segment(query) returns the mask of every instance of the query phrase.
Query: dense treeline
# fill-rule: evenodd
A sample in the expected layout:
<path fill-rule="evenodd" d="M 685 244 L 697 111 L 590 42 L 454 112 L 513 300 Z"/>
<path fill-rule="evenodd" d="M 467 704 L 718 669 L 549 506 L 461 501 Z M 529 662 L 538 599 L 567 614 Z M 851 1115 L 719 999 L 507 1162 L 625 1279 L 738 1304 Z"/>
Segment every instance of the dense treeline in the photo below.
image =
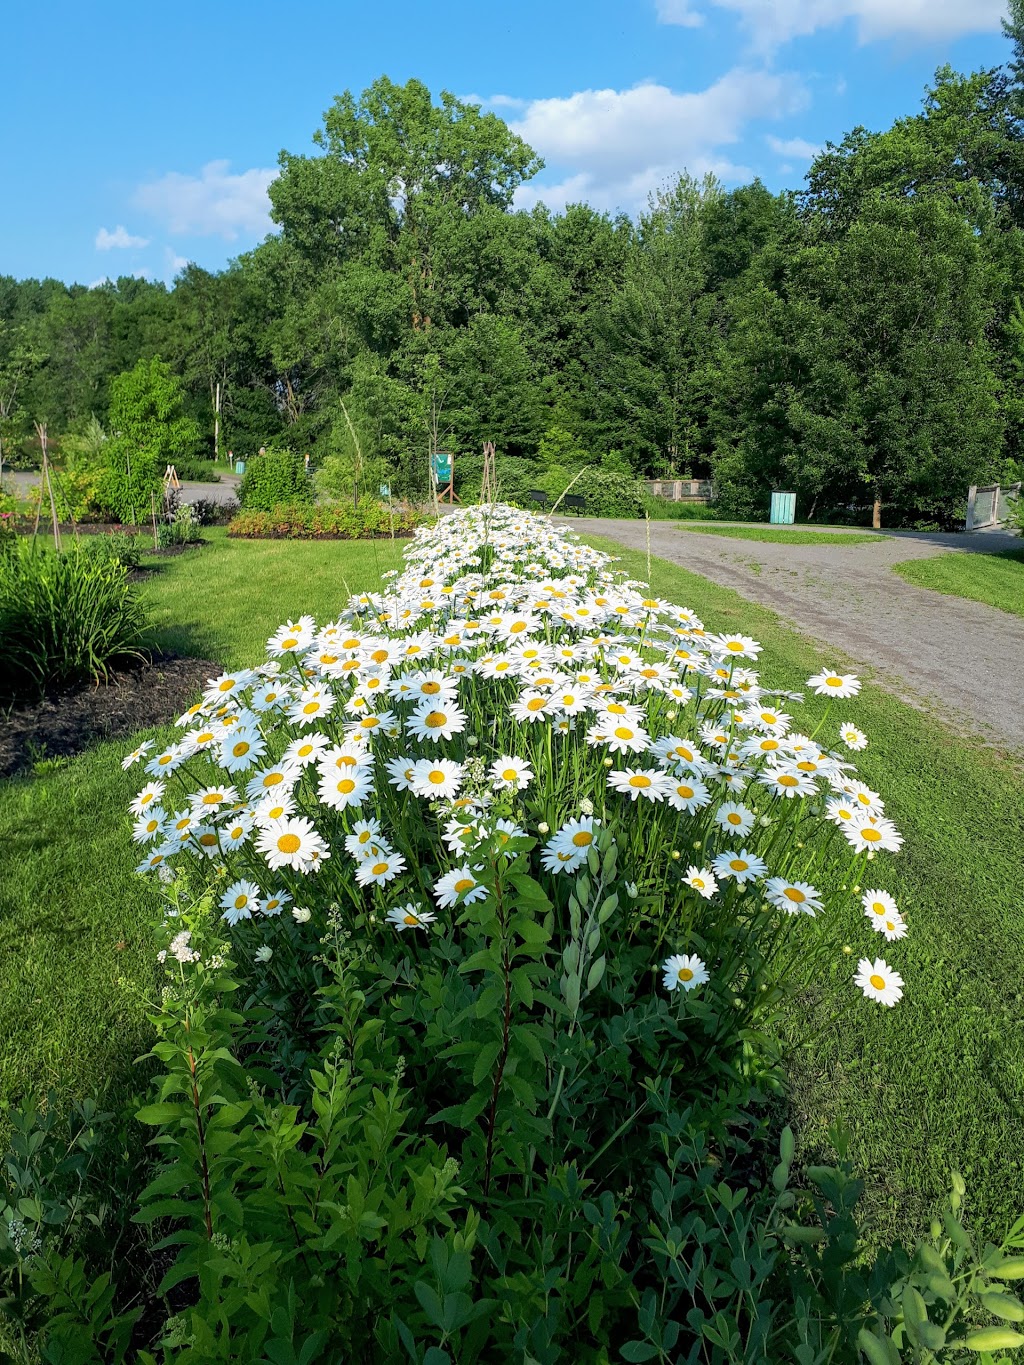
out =
<path fill-rule="evenodd" d="M 189 265 L 172 287 L 129 278 L 94 288 L 0 277 L 0 438 L 7 461 L 32 459 L 32 421 L 45 420 L 52 438 L 111 425 L 115 377 L 159 356 L 185 393 L 182 455 L 213 454 L 216 398 L 221 396 L 220 446 L 242 456 L 271 443 L 334 458 L 335 467 L 379 461 L 399 493 L 423 491 L 430 448 L 475 452 L 490 438 L 506 456 L 531 457 L 553 448 L 639 473 L 713 475 L 725 510 L 748 515 L 764 508 L 772 485 L 796 488 L 803 513 L 820 516 L 873 505 L 889 523 L 957 522 L 969 483 L 1020 476 L 1024 424 L 1024 0 L 1013 0 L 1009 66 L 965 75 L 943 68 L 919 112 L 877 135 L 858 128 L 816 158 L 803 192 L 773 195 L 759 182 L 733 190 L 685 176 L 655 195 L 637 221 L 573 204 L 562 213 L 513 211 L 514 191 L 542 166 L 532 150 L 498 118 L 443 94 L 438 105 L 423 85 L 379 80 L 358 99 L 346 92 L 327 112 L 312 155 L 285 154 L 270 193 L 277 232 L 218 275 Z"/>

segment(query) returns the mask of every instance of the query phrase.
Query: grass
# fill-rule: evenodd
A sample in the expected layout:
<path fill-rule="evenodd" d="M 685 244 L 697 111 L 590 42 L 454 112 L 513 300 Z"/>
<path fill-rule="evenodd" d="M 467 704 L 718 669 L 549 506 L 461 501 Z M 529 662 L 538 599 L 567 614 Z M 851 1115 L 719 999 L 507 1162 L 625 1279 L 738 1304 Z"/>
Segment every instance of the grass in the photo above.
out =
<path fill-rule="evenodd" d="M 869 681 L 860 699 L 833 714 L 854 719 L 872 738 L 857 764 L 865 781 L 881 792 L 908 841 L 900 857 L 879 862 L 876 882 L 892 891 L 911 923 L 911 937 L 887 952 L 906 980 L 907 998 L 893 1011 L 868 1005 L 851 984 L 855 957 L 881 944 L 852 911 L 846 929 L 853 951 L 802 1005 L 815 1037 L 791 1061 L 790 1105 L 804 1156 L 826 1151 L 830 1124 L 840 1122 L 851 1134 L 851 1153 L 870 1177 L 870 1203 L 880 1236 L 917 1230 L 957 1168 L 967 1178 L 970 1202 L 991 1232 L 1009 1224 L 1024 1206 L 1019 1174 L 1024 1164 L 1024 1053 L 1018 1044 L 1024 1019 L 1024 915 L 1020 891 L 1024 852 L 1019 768 L 1011 758 L 962 739 Z M 118 763 L 131 743 L 105 744 L 54 771 L 0 784 L 0 1099 L 51 1084 L 80 1095 L 109 1077 L 122 1087 L 138 1082 L 131 1060 L 145 1049 L 145 999 L 155 985 L 148 922 L 155 909 L 150 888 L 136 877 L 124 809 L 136 781 Z M 216 534 L 203 550 L 164 561 L 145 585 L 162 641 L 233 667 L 253 660 L 282 616 L 307 611 L 330 618 L 351 588 L 371 587 L 401 552 L 390 544 L 235 542 Z M 778 686 L 797 686 L 822 664 L 821 653 L 767 610 L 678 567 L 654 559 L 651 590 L 694 607 L 713 628 L 751 633 L 765 644 L 765 674 Z M 631 575 L 646 580 L 646 557 L 597 538 Z"/>
<path fill-rule="evenodd" d="M 927 559 L 909 560 L 893 565 L 893 570 L 912 585 L 942 593 L 984 603 L 1019 616 L 1024 616 L 1024 548 L 993 554 L 973 552 L 954 552 Z"/>
<path fill-rule="evenodd" d="M 153 571 L 143 584 L 143 595 L 153 623 L 148 642 L 172 653 L 216 660 L 231 668 L 242 666 L 262 655 L 267 638 L 288 614 L 311 613 L 326 620 L 337 614 L 352 593 L 377 584 L 383 571 L 398 567 L 407 541 L 231 541 L 222 527 L 204 530 L 205 545 L 174 558 L 144 557 L 142 567 Z"/>
<path fill-rule="evenodd" d="M 680 529 L 691 532 L 752 541 L 786 544 L 807 544 L 811 545 L 836 544 L 848 545 L 879 541 L 885 538 L 871 533 L 793 529 L 781 527 L 739 526 L 683 525 Z"/>
<path fill-rule="evenodd" d="M 1009 1225 L 1024 1209 L 1020 1172 L 1024 1167 L 1024 1056 L 1020 1044 L 1024 1015 L 1024 814 L 1020 800 L 1022 773 L 1018 760 L 955 735 L 870 680 L 870 669 L 854 668 L 867 682 L 860 697 L 833 713 L 837 722 L 848 716 L 870 736 L 869 748 L 855 757 L 861 778 L 881 794 L 907 842 L 899 857 L 879 859 L 875 883 L 891 891 L 910 922 L 909 939 L 889 947 L 851 912 L 847 932 L 853 952 L 806 1005 L 814 1044 L 795 1053 L 790 1067 L 793 1120 L 805 1153 L 827 1149 L 829 1126 L 838 1121 L 851 1135 L 851 1155 L 871 1177 L 871 1207 L 882 1233 L 918 1231 L 956 1168 L 967 1180 L 970 1202 L 991 1232 Z M 764 644 L 764 675 L 777 686 L 797 688 L 827 660 L 822 651 L 782 624 L 774 613 L 679 567 L 653 560 L 652 593 L 691 606 L 715 629 L 748 632 Z M 895 965 L 906 981 L 906 997 L 897 1009 L 869 1008 L 852 985 L 854 963 L 870 949 Z M 629 575 L 647 581 L 646 557 L 600 538 L 589 542 L 616 555 Z M 827 664 L 839 668 L 837 651 L 830 649 Z"/>

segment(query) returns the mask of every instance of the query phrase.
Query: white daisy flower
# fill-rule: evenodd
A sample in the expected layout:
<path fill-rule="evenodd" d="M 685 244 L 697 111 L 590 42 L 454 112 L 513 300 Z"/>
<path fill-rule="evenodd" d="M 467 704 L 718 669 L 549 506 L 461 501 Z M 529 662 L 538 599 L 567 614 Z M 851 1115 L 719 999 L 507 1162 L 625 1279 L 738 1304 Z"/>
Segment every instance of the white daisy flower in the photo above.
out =
<path fill-rule="evenodd" d="M 359 806 L 373 791 L 373 780 L 371 771 L 366 768 L 348 768 L 340 770 L 336 769 L 321 774 L 318 789 L 318 798 L 324 804 L 335 810 L 342 810 L 352 806 Z"/>
<path fill-rule="evenodd" d="M 140 843 L 148 843 L 164 834 L 167 817 L 163 808 L 158 805 L 150 805 L 136 820 L 133 827 L 133 841 Z"/>
<path fill-rule="evenodd" d="M 816 787 L 812 777 L 791 767 L 787 766 L 767 770 L 759 776 L 758 781 L 778 796 L 789 799 L 814 795 Z"/>
<path fill-rule="evenodd" d="M 442 699 L 436 701 L 426 700 L 418 705 L 406 722 L 406 732 L 418 740 L 430 740 L 436 743 L 442 740 L 450 740 L 465 729 L 467 718 L 465 713 L 455 704 Z"/>
<path fill-rule="evenodd" d="M 842 724 L 839 731 L 841 742 L 850 750 L 856 752 L 864 750 L 867 746 L 868 742 L 867 736 L 853 724 Z"/>
<path fill-rule="evenodd" d="M 509 789 L 517 791 L 525 790 L 533 780 L 535 776 L 527 761 L 514 756 L 502 755 L 491 764 L 489 774 L 494 785 L 500 789 Z"/>
<path fill-rule="evenodd" d="M 375 819 L 357 821 L 353 828 L 353 832 L 345 838 L 344 845 L 347 852 L 353 857 L 358 859 L 367 856 L 375 845 L 383 847 L 385 842 L 381 839 L 381 826 L 379 821 Z"/>
<path fill-rule="evenodd" d="M 738 852 L 728 851 L 718 854 L 713 861 L 713 870 L 720 879 L 734 878 L 739 885 L 764 877 L 768 867 L 763 860 L 745 848 Z"/>
<path fill-rule="evenodd" d="M 628 768 L 609 771 L 607 778 L 607 785 L 619 793 L 627 795 L 635 802 L 641 796 L 653 802 L 664 800 L 673 790 L 673 781 L 659 769 L 645 770 Z"/>
<path fill-rule="evenodd" d="M 816 695 L 826 695 L 842 699 L 846 699 L 857 695 L 861 689 L 861 683 L 855 675 L 842 675 L 832 670 L 824 670 L 807 680 L 807 685 L 812 688 Z"/>
<path fill-rule="evenodd" d="M 250 800 L 259 801 L 269 795 L 281 796 L 292 791 L 301 773 L 300 768 L 293 764 L 280 764 L 260 770 L 251 778 L 246 787 L 246 793 Z"/>
<path fill-rule="evenodd" d="M 750 637 L 742 635 L 719 634 L 707 636 L 706 640 L 708 644 L 716 653 L 733 658 L 755 658 L 764 648 Z"/>
<path fill-rule="evenodd" d="M 154 756 L 145 766 L 145 770 L 150 776 L 157 777 L 175 771 L 187 758 L 184 745 L 173 744 Z"/>
<path fill-rule="evenodd" d="M 234 925 L 243 919 L 248 919 L 261 908 L 259 888 L 252 881 L 240 880 L 232 884 L 226 891 L 219 902 L 223 912 L 222 917 L 230 925 Z"/>
<path fill-rule="evenodd" d="M 164 783 L 158 781 L 147 784 L 130 804 L 129 809 L 133 815 L 140 816 L 151 806 L 159 805 L 160 799 L 163 794 L 165 787 Z"/>
<path fill-rule="evenodd" d="M 819 892 L 811 885 L 801 882 L 788 880 L 782 877 L 772 877 L 765 883 L 765 895 L 770 904 L 791 914 L 804 913 L 812 917 L 823 908 Z"/>
<path fill-rule="evenodd" d="M 263 828 L 274 821 L 283 819 L 294 812 L 295 800 L 291 791 L 277 789 L 261 800 L 251 809 L 255 826 Z"/>
<path fill-rule="evenodd" d="M 669 805 L 674 809 L 691 813 L 708 805 L 711 800 L 711 794 L 705 783 L 693 774 L 689 773 L 684 777 L 675 777 L 668 779 L 666 794 Z"/>
<path fill-rule="evenodd" d="M 329 850 L 309 819 L 298 816 L 288 816 L 268 823 L 261 829 L 255 845 L 272 870 L 285 866 L 307 874 L 312 867 L 330 856 Z"/>
<path fill-rule="evenodd" d="M 215 785 L 198 790 L 192 794 L 190 801 L 192 810 L 196 815 L 204 818 L 209 815 L 217 813 L 224 806 L 238 803 L 238 794 L 234 786 L 224 785 Z"/>
<path fill-rule="evenodd" d="M 260 911 L 264 917 L 275 917 L 281 914 L 286 907 L 291 903 L 292 898 L 286 891 L 278 890 L 269 895 L 260 905 Z"/>
<path fill-rule="evenodd" d="M 735 803 L 726 803 L 721 805 L 715 815 L 715 823 L 727 832 L 745 836 L 752 830 L 755 822 L 755 815 L 748 807 Z"/>
<path fill-rule="evenodd" d="M 663 978 L 663 987 L 670 992 L 680 988 L 689 991 L 709 981 L 709 974 L 705 964 L 697 955 L 672 955 L 662 964 Z"/>
<path fill-rule="evenodd" d="M 406 866 L 406 859 L 397 853 L 382 853 L 359 860 L 356 871 L 356 881 L 361 886 L 385 884 L 401 874 Z"/>
<path fill-rule="evenodd" d="M 424 929 L 437 918 L 433 912 L 423 909 L 420 904 L 411 902 L 402 906 L 394 907 L 387 912 L 386 922 L 394 926 L 400 934 L 408 929 Z"/>
<path fill-rule="evenodd" d="M 426 798 L 447 798 L 456 796 L 462 784 L 464 772 L 462 765 L 451 760 L 443 759 L 422 759 L 413 764 L 409 781 L 409 788 L 415 795 Z"/>
<path fill-rule="evenodd" d="M 886 919 L 897 918 L 902 918 L 898 909 L 896 901 L 888 892 L 878 889 L 869 889 L 862 894 L 861 901 L 865 915 L 877 929 Z"/>
<path fill-rule="evenodd" d="M 291 654 L 302 653 L 312 645 L 314 638 L 314 623 L 312 617 L 304 616 L 297 622 L 288 622 L 280 627 L 267 641 L 267 652 L 273 658 L 280 658 Z"/>
<path fill-rule="evenodd" d="M 290 743 L 282 756 L 282 764 L 295 765 L 299 767 L 306 767 L 320 762 L 331 748 L 331 741 L 327 736 L 319 732 L 301 736 Z"/>
<path fill-rule="evenodd" d="M 245 771 L 264 756 L 267 744 L 258 730 L 242 726 L 231 730 L 222 740 L 219 747 L 218 759 L 220 766 L 230 773 Z"/>
<path fill-rule="evenodd" d="M 718 889 L 718 884 L 711 868 L 698 868 L 691 864 L 682 879 L 684 883 L 697 891 L 699 895 L 705 899 L 710 899 Z"/>
<path fill-rule="evenodd" d="M 122 761 L 121 765 L 122 769 L 126 771 L 145 756 L 153 746 L 151 741 L 145 741 L 127 755 Z"/>
<path fill-rule="evenodd" d="M 877 1001 L 886 1007 L 892 1007 L 902 998 L 904 981 L 901 976 L 896 972 L 880 957 L 872 961 L 866 958 L 859 961 L 855 982 L 861 989 L 866 997 Z"/>
<path fill-rule="evenodd" d="M 226 820 L 220 830 L 221 847 L 226 852 L 234 851 L 246 842 L 254 826 L 254 818 L 250 812 L 243 810 L 232 813 Z"/>
<path fill-rule="evenodd" d="M 336 704 L 336 699 L 333 693 L 328 687 L 318 685 L 303 689 L 296 700 L 288 707 L 287 714 L 292 721 L 303 726 L 313 724 L 333 710 Z"/>
<path fill-rule="evenodd" d="M 883 851 L 898 852 L 904 842 L 903 837 L 891 820 L 868 817 L 854 820 L 843 826 L 843 831 L 847 839 L 857 852 L 866 851 Z"/>
<path fill-rule="evenodd" d="M 487 888 L 478 881 L 473 871 L 467 864 L 453 869 L 439 879 L 434 885 L 434 895 L 440 908 L 447 908 L 461 904 L 471 904 L 487 898 Z"/>

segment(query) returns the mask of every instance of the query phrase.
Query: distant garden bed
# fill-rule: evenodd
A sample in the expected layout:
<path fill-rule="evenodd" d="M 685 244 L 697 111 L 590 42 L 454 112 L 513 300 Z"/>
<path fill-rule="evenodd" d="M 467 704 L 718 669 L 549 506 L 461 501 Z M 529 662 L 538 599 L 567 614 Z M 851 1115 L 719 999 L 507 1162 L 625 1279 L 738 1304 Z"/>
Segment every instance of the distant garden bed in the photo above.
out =
<path fill-rule="evenodd" d="M 366 498 L 356 506 L 332 505 L 281 505 L 271 512 L 243 510 L 234 517 L 228 528 L 228 536 L 235 538 L 260 539 L 314 539 L 335 540 L 374 539 L 410 536 L 425 519 L 416 509 L 402 505 L 389 506 Z"/>

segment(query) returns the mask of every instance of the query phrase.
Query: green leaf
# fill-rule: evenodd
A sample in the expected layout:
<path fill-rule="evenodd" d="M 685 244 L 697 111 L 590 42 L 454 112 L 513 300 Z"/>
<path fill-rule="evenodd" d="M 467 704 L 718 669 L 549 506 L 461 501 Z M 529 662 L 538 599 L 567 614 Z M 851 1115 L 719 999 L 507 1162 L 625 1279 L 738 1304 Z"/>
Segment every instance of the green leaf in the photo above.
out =
<path fill-rule="evenodd" d="M 992 1277 L 1005 1280 L 1013 1280 L 1024 1279 L 1024 1256 L 1008 1258 L 1001 1262 L 997 1267 L 988 1269 L 987 1273 Z"/>
<path fill-rule="evenodd" d="M 659 1348 L 648 1342 L 634 1341 L 622 1345 L 621 1354 L 625 1361 L 634 1362 L 644 1362 L 659 1356 Z"/>
<path fill-rule="evenodd" d="M 185 1116 L 189 1113 L 189 1108 L 184 1103 L 162 1102 L 148 1105 L 137 1111 L 135 1117 L 139 1123 L 154 1126 L 158 1126 L 170 1123 Z"/>
<path fill-rule="evenodd" d="M 472 1074 L 472 1083 L 475 1089 L 490 1072 L 501 1050 L 502 1044 L 500 1040 L 484 1044 L 477 1057 Z"/>
<path fill-rule="evenodd" d="M 599 985 L 605 973 L 606 965 L 606 957 L 603 955 L 592 964 L 587 977 L 587 991 L 591 992 Z"/>

